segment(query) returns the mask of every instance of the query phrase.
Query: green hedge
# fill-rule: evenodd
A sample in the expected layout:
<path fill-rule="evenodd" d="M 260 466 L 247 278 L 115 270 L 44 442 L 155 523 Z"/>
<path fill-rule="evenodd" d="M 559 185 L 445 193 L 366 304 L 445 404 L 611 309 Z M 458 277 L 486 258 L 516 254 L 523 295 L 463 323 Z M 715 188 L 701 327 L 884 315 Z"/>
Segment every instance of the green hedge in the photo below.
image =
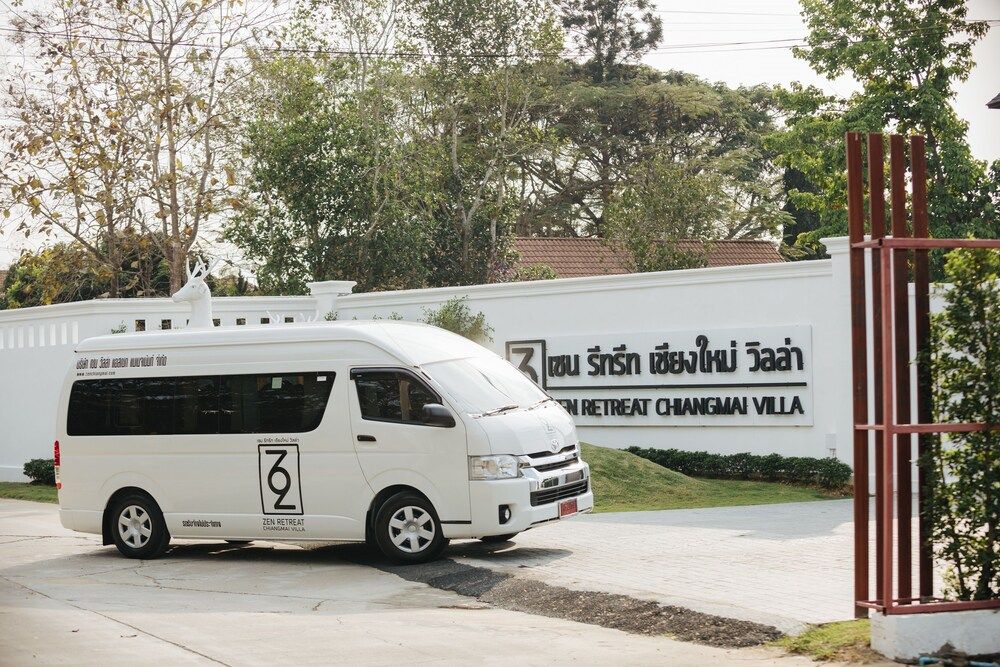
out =
<path fill-rule="evenodd" d="M 852 473 L 850 466 L 834 458 L 787 457 L 776 454 L 760 455 L 741 453 L 727 455 L 715 454 L 703 451 L 694 452 L 669 449 L 631 447 L 625 450 L 670 469 L 692 477 L 765 481 L 815 485 L 830 489 L 841 489 L 849 483 Z"/>
<path fill-rule="evenodd" d="M 55 486 L 54 459 L 32 459 L 25 463 L 23 469 L 23 474 L 31 479 L 33 483 Z"/>

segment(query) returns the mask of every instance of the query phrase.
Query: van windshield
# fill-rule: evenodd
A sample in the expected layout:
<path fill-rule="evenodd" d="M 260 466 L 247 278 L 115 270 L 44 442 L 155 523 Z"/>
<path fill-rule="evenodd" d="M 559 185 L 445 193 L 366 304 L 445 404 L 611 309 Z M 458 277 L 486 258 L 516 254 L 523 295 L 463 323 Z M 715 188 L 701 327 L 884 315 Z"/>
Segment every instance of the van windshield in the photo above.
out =
<path fill-rule="evenodd" d="M 424 370 L 444 386 L 465 411 L 472 415 L 477 415 L 531 407 L 548 398 L 546 394 L 519 371 L 508 363 L 498 358 L 484 357 L 475 357 L 465 359 L 431 363 L 424 366 Z"/>

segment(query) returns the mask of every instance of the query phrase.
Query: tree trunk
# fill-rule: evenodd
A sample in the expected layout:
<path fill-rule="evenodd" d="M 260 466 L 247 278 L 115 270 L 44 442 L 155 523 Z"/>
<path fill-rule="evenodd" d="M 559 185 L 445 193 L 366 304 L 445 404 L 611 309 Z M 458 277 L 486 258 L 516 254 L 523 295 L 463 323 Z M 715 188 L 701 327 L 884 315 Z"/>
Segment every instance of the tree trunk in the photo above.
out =
<path fill-rule="evenodd" d="M 170 292 L 172 294 L 181 289 L 187 280 L 186 273 L 186 253 L 182 250 L 182 245 L 179 239 L 172 239 L 169 247 L 170 283 Z"/>

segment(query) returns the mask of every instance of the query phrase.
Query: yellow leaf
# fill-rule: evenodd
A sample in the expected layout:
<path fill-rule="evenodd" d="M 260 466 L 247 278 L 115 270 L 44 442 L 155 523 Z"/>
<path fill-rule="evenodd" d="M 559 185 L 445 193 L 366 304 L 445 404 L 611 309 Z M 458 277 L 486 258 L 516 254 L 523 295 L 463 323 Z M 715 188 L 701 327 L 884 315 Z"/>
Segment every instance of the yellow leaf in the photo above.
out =
<path fill-rule="evenodd" d="M 228 185 L 232 186 L 236 184 L 236 179 L 234 170 L 231 166 L 227 165 L 224 169 L 225 169 L 227 182 Z"/>

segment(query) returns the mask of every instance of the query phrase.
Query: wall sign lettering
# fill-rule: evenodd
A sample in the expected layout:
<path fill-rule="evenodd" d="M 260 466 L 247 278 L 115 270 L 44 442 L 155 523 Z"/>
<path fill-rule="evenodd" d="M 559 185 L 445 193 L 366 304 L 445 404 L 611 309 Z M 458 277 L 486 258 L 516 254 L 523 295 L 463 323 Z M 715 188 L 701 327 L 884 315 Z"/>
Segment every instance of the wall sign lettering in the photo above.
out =
<path fill-rule="evenodd" d="M 562 403 L 580 425 L 648 425 L 667 426 L 730 425 L 737 426 L 812 425 L 811 326 L 793 325 L 755 328 L 562 336 L 506 342 L 506 358 L 528 377 Z"/>

